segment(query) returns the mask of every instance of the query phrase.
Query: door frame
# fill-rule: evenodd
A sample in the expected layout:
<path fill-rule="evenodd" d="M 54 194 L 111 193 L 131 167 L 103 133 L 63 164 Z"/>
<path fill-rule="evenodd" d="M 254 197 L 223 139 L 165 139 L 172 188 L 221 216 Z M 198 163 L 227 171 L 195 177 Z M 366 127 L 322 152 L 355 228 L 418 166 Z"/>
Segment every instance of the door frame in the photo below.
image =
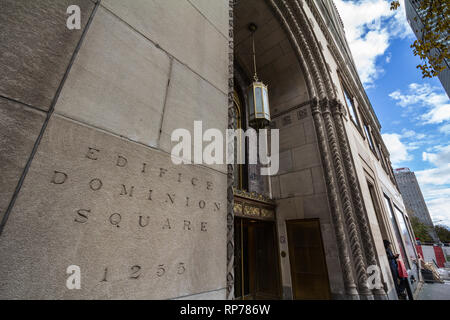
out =
<path fill-rule="evenodd" d="M 274 245 L 274 251 L 275 249 L 274 255 L 277 261 L 273 262 L 276 268 L 277 276 L 277 299 L 283 299 L 282 281 L 281 268 L 281 261 L 279 255 L 278 230 L 276 220 L 272 220 L 253 218 L 250 217 L 236 216 L 235 219 L 237 218 L 241 220 L 239 233 L 243 230 L 242 224 L 246 221 L 255 220 L 261 223 L 269 223 L 273 232 L 274 240 L 275 244 Z M 239 244 L 241 251 L 241 267 L 240 265 L 241 273 L 241 284 L 242 296 L 236 299 L 242 300 L 246 300 L 243 287 L 244 282 L 243 269 L 243 261 L 242 232 L 240 237 L 241 237 L 241 244 Z M 249 291 L 252 287 L 252 279 L 254 283 L 254 275 L 249 275 Z"/>

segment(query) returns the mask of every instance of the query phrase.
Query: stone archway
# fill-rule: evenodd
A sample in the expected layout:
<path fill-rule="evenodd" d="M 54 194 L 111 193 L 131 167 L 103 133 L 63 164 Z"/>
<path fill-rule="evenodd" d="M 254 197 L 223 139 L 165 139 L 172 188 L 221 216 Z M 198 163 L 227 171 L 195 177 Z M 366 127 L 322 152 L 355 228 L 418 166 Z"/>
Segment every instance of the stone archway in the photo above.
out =
<path fill-rule="evenodd" d="M 244 11 L 240 2 L 230 1 L 230 17 L 234 17 L 234 23 L 230 23 L 230 48 L 240 64 L 245 66 L 245 59 L 240 54 L 243 40 L 242 27 L 250 19 L 264 21 L 264 15 L 269 14 L 276 19 L 279 28 L 283 29 L 283 36 L 288 39 L 291 52 L 300 68 L 306 89 L 314 126 L 326 188 L 329 210 L 336 240 L 342 278 L 344 285 L 346 298 L 357 299 L 373 299 L 373 294 L 382 298 L 386 295 L 383 289 L 369 290 L 367 283 L 367 265 L 378 265 L 362 198 L 342 118 L 346 110 L 336 96 L 336 86 L 333 82 L 330 71 L 323 54 L 323 49 L 310 23 L 318 23 L 322 31 L 327 28 L 320 24 L 321 19 L 311 1 L 303 2 L 297 1 L 267 0 L 263 3 L 259 2 L 246 1 Z M 232 240 L 233 198 L 229 191 L 228 229 L 229 233 L 228 244 L 228 297 L 232 298 L 232 251 L 233 245 Z M 315 21 L 307 16 L 306 10 L 313 14 Z M 230 82 L 232 87 L 233 75 L 230 71 Z M 326 42 L 332 41 L 329 36 L 325 35 Z M 265 6 L 268 10 L 263 12 L 260 6 Z M 233 70 L 231 58 L 229 71 Z M 229 180 L 234 179 L 230 173 Z M 230 118 L 234 116 L 231 110 Z M 273 52 L 268 54 L 277 55 Z"/>

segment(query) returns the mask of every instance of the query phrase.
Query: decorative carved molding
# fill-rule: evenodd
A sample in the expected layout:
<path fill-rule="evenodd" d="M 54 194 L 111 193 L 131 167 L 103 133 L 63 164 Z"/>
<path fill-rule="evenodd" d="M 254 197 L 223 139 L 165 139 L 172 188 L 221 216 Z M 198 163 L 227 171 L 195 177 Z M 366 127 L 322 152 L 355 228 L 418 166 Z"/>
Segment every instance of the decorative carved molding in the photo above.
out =
<path fill-rule="evenodd" d="M 261 218 L 270 219 L 275 219 L 275 215 L 273 210 L 265 209 L 266 208 L 261 208 Z"/>
<path fill-rule="evenodd" d="M 336 237 L 340 261 L 343 274 L 344 285 L 345 285 L 347 295 L 356 297 L 358 293 L 353 274 L 350 256 L 347 245 L 347 238 L 341 211 L 342 211 L 335 180 L 332 161 L 330 158 L 331 153 L 329 148 L 322 116 L 321 115 L 321 108 L 318 100 L 314 99 L 312 106 L 312 112 L 318 140 L 321 157 L 324 168 L 325 179 L 330 206 L 330 210 Z"/>
<path fill-rule="evenodd" d="M 350 89 L 358 95 L 359 99 L 364 107 L 371 112 L 372 116 L 376 119 L 373 109 L 366 95 L 360 92 L 364 90 L 360 81 L 355 68 L 353 70 L 349 70 L 349 66 L 344 60 L 341 55 L 339 50 L 336 45 L 332 35 L 329 30 L 329 28 L 324 22 L 322 17 L 313 0 L 305 0 L 313 15 L 328 43 L 328 47 L 334 58 L 341 72 L 348 82 L 351 87 Z M 357 83 L 354 81 L 350 81 L 356 72 L 356 77 Z M 380 127 L 379 121 L 375 120 L 377 124 L 376 128 Z"/>
<path fill-rule="evenodd" d="M 252 218 L 268 220 L 275 220 L 275 201 L 272 200 L 260 194 L 254 192 L 250 193 L 242 190 L 234 189 L 234 215 L 237 216 Z"/>
<path fill-rule="evenodd" d="M 337 136 L 333 117 L 332 117 L 330 109 L 330 100 L 326 99 L 321 101 L 322 114 L 324 121 L 332 158 L 333 160 L 337 182 L 343 210 L 344 218 L 350 242 L 350 246 L 352 253 L 355 271 L 357 279 L 359 293 L 370 297 L 371 293 L 368 287 L 367 276 L 367 271 L 358 228 L 354 216 L 353 204 L 352 204 L 350 192 L 340 150 L 340 145 Z"/>
<path fill-rule="evenodd" d="M 274 206 L 275 205 L 275 201 L 265 196 L 265 195 L 254 192 L 250 192 L 243 190 L 233 188 L 234 194 L 236 196 L 238 196 L 242 198 L 256 201 L 264 203 L 270 205 Z"/>
<path fill-rule="evenodd" d="M 234 202 L 234 207 L 233 205 L 234 210 L 233 210 L 235 215 L 243 215 L 243 207 L 242 203 L 240 203 Z"/>
<path fill-rule="evenodd" d="M 337 134 L 346 172 L 352 196 L 355 213 L 361 236 L 367 263 L 369 265 L 374 265 L 379 266 L 375 252 L 375 248 L 368 223 L 366 219 L 367 215 L 357 177 L 356 172 L 352 158 L 347 136 L 346 134 L 342 117 L 342 111 L 344 107 L 339 101 L 335 100 L 331 102 L 332 106 L 331 108 L 336 126 Z M 373 294 L 386 296 L 386 293 L 383 288 L 380 289 L 374 289 Z"/>
<path fill-rule="evenodd" d="M 312 40 L 307 38 L 306 34 L 312 33 L 307 22 L 307 18 L 297 11 L 297 15 L 295 15 L 289 4 L 293 4 L 291 1 L 281 0 L 276 3 L 280 3 L 279 8 L 287 21 L 287 28 L 293 32 L 296 37 L 296 41 L 303 54 L 311 74 L 318 97 L 321 99 L 327 96 L 326 88 L 322 78 L 318 64 L 319 59 L 315 59 L 311 45 L 308 41 Z M 296 18 L 301 15 L 301 20 Z"/>
<path fill-rule="evenodd" d="M 304 74 L 307 85 L 308 92 L 310 97 L 315 97 L 317 94 L 316 86 L 313 81 L 313 77 L 310 71 L 310 67 L 307 62 L 308 61 L 305 56 L 303 52 L 303 48 L 299 42 L 297 38 L 296 34 L 290 27 L 288 22 L 285 17 L 283 13 L 277 5 L 274 0 L 266 0 L 267 3 L 275 16 L 285 31 L 291 44 L 295 54 L 297 55 L 299 63 Z"/>
<path fill-rule="evenodd" d="M 226 296 L 228 300 L 234 299 L 234 197 L 233 193 L 234 177 L 234 164 L 228 164 L 227 169 L 228 174 L 227 175 L 227 257 Z M 233 26 L 234 28 L 233 14 L 234 0 L 229 0 L 229 53 L 228 51 L 229 59 L 228 64 L 229 68 L 228 70 L 229 74 L 228 93 L 228 128 L 233 129 L 235 121 L 236 114 L 235 114 L 233 98 L 234 88 L 234 69 L 233 65 L 234 59 L 234 43 Z"/>
<path fill-rule="evenodd" d="M 244 216 L 253 217 L 259 217 L 260 215 L 260 208 L 252 206 L 250 206 L 246 205 L 245 207 L 244 205 Z"/>
<path fill-rule="evenodd" d="M 325 87 L 328 97 L 334 98 L 335 93 L 327 63 L 326 62 L 323 55 L 321 45 L 315 35 L 314 31 L 309 22 L 304 11 L 304 8 L 299 4 L 299 0 L 291 1 L 289 3 L 293 4 L 294 10 L 302 27 L 304 28 L 306 37 L 308 42 L 311 47 L 311 51 L 318 66 L 320 73 L 322 77 L 322 82 Z"/>

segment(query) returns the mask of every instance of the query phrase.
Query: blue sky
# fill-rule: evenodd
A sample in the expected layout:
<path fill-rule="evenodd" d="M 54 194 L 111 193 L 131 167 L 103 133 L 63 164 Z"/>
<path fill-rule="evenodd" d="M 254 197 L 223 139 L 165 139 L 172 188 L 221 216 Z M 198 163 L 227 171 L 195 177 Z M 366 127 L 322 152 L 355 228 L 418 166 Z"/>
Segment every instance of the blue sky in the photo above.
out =
<path fill-rule="evenodd" d="M 391 159 L 394 168 L 408 167 L 415 172 L 434 222 L 450 226 L 450 102 L 438 78 L 422 79 L 421 71 L 415 68 L 420 62 L 419 58 L 413 55 L 410 45 L 415 39 L 405 17 L 403 1 L 399 11 L 390 11 L 390 0 L 334 0 L 343 21 L 347 38 L 359 73 L 368 95 L 382 126 L 383 138 L 391 154 Z"/>

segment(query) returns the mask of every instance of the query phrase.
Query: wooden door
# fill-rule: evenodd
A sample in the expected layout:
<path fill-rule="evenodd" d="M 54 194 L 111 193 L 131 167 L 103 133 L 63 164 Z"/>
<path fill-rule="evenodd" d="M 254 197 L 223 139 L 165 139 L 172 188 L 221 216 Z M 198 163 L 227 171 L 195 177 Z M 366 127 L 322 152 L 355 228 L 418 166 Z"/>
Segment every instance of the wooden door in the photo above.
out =
<path fill-rule="evenodd" d="M 304 300 L 313 299 L 330 299 L 330 292 L 327 267 L 324 252 L 319 220 L 314 219 L 312 220 L 297 220 L 287 221 L 288 242 L 292 281 L 294 299 Z"/>
<path fill-rule="evenodd" d="M 255 263 L 254 282 L 254 295 L 256 299 L 279 299 L 281 294 L 280 277 L 279 269 L 278 250 L 276 243 L 275 222 L 263 222 L 261 221 L 252 225 L 254 236 L 254 259 Z"/>

